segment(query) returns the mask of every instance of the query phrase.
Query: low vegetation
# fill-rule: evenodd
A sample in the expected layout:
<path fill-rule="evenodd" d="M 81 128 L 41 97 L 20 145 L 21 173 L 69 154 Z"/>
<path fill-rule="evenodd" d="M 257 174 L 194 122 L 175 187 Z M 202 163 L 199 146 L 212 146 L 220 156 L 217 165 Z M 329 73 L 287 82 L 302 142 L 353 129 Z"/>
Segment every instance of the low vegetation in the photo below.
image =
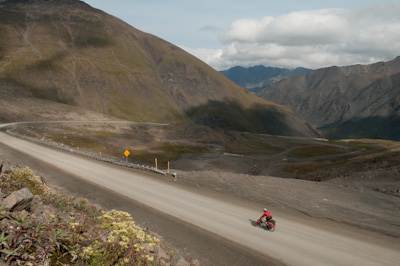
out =
<path fill-rule="evenodd" d="M 217 129 L 194 124 L 155 125 L 128 123 L 87 123 L 50 124 L 44 123 L 20 125 L 13 132 L 38 140 L 43 140 L 50 144 L 61 145 L 96 155 L 101 152 L 102 156 L 118 160 L 125 160 L 123 154 L 126 149 L 130 151 L 129 162 L 154 166 L 156 157 L 159 167 L 166 168 L 169 161 L 172 169 L 176 162 L 189 156 L 193 160 L 201 160 L 200 169 L 196 169 L 196 164 L 191 164 L 191 170 L 205 170 L 208 166 L 204 158 L 212 158 L 210 167 L 217 166 L 224 170 L 256 175 L 270 175 L 288 178 L 295 178 L 311 180 L 320 180 L 316 173 L 322 171 L 332 172 L 331 169 L 376 157 L 390 155 L 400 148 L 400 144 L 396 141 L 378 140 L 335 140 L 283 137 Z M 241 158 L 242 163 L 236 162 L 234 171 L 231 164 L 225 164 L 226 155 L 234 155 L 236 159 Z"/>
<path fill-rule="evenodd" d="M 128 213 L 114 210 L 108 211 L 102 211 L 88 203 L 87 199 L 72 199 L 67 196 L 54 193 L 28 168 L 14 168 L 10 175 L 1 175 L 1 191 L 15 191 L 22 187 L 26 187 L 35 195 L 31 213 L 25 211 L 13 212 L 0 206 L 0 227 L 1 231 L 0 240 L 0 246 L 1 258 L 11 265 L 154 265 L 155 263 L 152 253 L 156 245 L 159 245 L 159 240 L 150 233 L 136 225 Z M 45 206 L 56 211 L 47 217 L 42 216 L 35 212 L 35 208 L 39 208 Z"/>
<path fill-rule="evenodd" d="M 290 152 L 289 155 L 290 157 L 301 158 L 317 157 L 331 155 L 336 155 L 345 153 L 349 152 L 348 150 L 340 147 L 330 146 L 325 146 L 319 145 L 321 146 L 313 146 L 307 147 L 297 148 Z"/>

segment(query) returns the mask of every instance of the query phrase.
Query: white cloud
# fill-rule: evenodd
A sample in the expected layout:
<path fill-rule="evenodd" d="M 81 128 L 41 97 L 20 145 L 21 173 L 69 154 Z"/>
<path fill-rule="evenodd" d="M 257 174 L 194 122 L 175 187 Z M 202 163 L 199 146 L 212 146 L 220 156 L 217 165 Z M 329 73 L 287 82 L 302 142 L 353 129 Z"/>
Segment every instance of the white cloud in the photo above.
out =
<path fill-rule="evenodd" d="M 207 49 L 203 48 L 199 49 L 194 49 L 183 46 L 178 46 L 187 52 L 195 56 L 210 65 L 217 69 L 219 67 L 214 67 L 220 65 L 223 60 L 222 59 L 224 52 L 222 49 Z"/>
<path fill-rule="evenodd" d="M 382 60 L 391 60 L 400 54 L 400 5 L 388 3 L 381 3 L 353 10 L 339 9 L 328 9 L 294 12 L 275 17 L 267 16 L 260 20 L 248 19 L 242 19 L 232 22 L 228 31 L 222 34 L 219 39 L 228 46 L 224 51 L 208 49 L 193 50 L 189 51 L 218 70 L 226 69 L 237 65 L 246 66 L 262 65 L 294 68 L 300 66 L 314 68 L 326 67 L 333 65 L 346 65 L 358 63 L 370 63 Z"/>
<path fill-rule="evenodd" d="M 236 42 L 251 43 L 255 42 L 260 43 L 276 43 L 287 46 L 297 45 L 322 44 L 343 41 L 346 37 L 346 31 L 342 30 L 346 28 L 346 21 L 343 19 L 344 11 L 335 9 L 323 9 L 325 10 L 293 12 L 276 18 L 270 17 L 264 17 L 261 21 L 251 20 L 239 20 L 232 23 L 230 30 L 219 39 L 225 43 Z"/>

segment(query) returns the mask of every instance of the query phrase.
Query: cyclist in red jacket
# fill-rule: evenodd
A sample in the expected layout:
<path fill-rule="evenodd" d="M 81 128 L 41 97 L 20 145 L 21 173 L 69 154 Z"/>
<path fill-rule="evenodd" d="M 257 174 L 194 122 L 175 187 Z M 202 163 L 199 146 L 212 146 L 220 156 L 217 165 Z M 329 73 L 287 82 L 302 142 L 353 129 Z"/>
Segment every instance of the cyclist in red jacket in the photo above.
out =
<path fill-rule="evenodd" d="M 268 212 L 266 208 L 264 208 L 263 212 L 264 210 L 264 212 L 262 216 L 260 218 L 260 222 L 264 216 L 265 217 L 267 218 L 265 218 L 267 222 L 268 221 L 272 218 L 272 217 L 269 212 Z"/>

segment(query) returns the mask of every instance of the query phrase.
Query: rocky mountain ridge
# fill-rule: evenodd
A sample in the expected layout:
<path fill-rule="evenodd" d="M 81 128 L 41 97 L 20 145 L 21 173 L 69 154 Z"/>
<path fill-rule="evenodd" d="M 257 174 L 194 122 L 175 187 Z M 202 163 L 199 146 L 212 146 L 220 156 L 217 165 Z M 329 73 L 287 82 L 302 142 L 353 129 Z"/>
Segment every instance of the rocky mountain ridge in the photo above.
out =
<path fill-rule="evenodd" d="M 311 71 L 309 73 L 291 77 L 276 83 L 258 92 L 257 95 L 265 99 L 287 106 L 303 119 L 321 130 L 325 136 L 336 139 L 341 138 L 378 138 L 400 140 L 400 56 L 390 62 L 380 62 L 369 65 L 358 65 L 342 67 L 335 66 Z"/>
<path fill-rule="evenodd" d="M 307 73 L 312 70 L 310 69 L 300 67 L 293 69 L 282 68 L 272 67 L 267 67 L 261 65 L 257 66 L 246 68 L 238 66 L 219 72 L 234 82 L 238 85 L 246 89 L 251 92 L 257 92 L 273 83 L 281 80 L 287 77 L 305 73 Z"/>

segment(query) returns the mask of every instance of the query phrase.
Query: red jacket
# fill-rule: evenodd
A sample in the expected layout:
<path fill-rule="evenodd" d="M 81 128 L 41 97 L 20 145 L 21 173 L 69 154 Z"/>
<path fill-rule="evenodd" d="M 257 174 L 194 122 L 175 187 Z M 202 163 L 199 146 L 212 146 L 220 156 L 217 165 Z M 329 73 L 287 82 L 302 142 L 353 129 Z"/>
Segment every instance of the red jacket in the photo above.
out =
<path fill-rule="evenodd" d="M 268 211 L 264 211 L 264 214 L 259 218 L 262 219 L 265 215 L 266 217 L 267 220 L 271 218 L 271 216 L 269 212 Z"/>

